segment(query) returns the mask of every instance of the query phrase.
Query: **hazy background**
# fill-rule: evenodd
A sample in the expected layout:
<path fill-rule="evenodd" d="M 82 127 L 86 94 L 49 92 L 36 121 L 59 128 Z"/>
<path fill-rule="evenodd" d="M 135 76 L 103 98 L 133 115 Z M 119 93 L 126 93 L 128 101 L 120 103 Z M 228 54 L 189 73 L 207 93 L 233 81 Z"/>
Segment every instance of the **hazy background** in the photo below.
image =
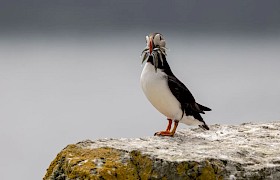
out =
<path fill-rule="evenodd" d="M 243 0 L 239 1 L 148 1 L 121 1 L 63 0 L 53 1 L 1 0 L 0 5 L 0 129 L 1 154 L 0 169 L 1 179 L 42 179 L 47 168 L 58 152 L 67 145 L 86 139 L 95 139 L 109 137 L 130 137 L 151 136 L 155 132 L 166 128 L 167 122 L 164 117 L 155 110 L 145 98 L 140 87 L 139 80 L 142 69 L 140 55 L 145 45 L 145 36 L 151 32 L 161 32 L 165 37 L 169 48 L 168 59 L 173 71 L 181 81 L 185 83 L 199 102 L 214 110 L 203 116 L 208 124 L 236 124 L 246 122 L 266 122 L 279 120 L 280 82 L 280 1 Z M 179 128 L 189 128 L 182 124 Z"/>

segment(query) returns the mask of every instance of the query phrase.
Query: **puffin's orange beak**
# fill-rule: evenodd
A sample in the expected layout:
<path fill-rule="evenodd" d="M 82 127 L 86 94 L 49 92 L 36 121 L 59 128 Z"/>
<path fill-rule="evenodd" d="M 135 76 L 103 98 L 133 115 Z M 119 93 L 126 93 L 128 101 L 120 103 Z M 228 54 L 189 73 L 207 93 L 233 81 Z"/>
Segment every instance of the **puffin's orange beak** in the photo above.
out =
<path fill-rule="evenodd" d="M 150 37 L 149 42 L 149 51 L 151 55 L 153 48 L 152 37 Z"/>

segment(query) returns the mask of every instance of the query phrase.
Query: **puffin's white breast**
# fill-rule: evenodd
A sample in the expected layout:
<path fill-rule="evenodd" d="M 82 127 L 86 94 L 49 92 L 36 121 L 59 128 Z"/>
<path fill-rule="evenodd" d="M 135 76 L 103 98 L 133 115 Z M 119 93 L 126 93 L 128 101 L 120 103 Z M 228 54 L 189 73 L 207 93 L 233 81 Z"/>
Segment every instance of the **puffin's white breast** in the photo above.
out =
<path fill-rule="evenodd" d="M 167 80 L 167 75 L 159 69 L 158 68 L 156 73 L 155 70 L 154 66 L 150 63 L 146 63 L 141 75 L 141 80 L 140 78 L 142 88 L 144 93 L 153 106 L 160 112 L 165 115 L 165 116 L 174 120 L 181 120 L 182 114 L 181 106 L 179 102 L 173 94 L 169 88 Z"/>

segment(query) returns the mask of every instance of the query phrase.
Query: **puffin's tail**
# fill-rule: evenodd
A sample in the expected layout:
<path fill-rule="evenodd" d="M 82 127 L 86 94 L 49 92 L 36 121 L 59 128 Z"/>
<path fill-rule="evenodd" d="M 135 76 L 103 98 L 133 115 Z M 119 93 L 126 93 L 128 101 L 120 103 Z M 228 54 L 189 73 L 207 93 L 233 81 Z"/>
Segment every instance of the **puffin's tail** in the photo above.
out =
<path fill-rule="evenodd" d="M 204 123 L 203 125 L 200 125 L 198 126 L 204 130 L 209 130 L 209 127 Z"/>
<path fill-rule="evenodd" d="M 205 111 L 211 111 L 211 109 L 207 107 L 200 104 L 196 103 L 199 107 L 200 110 Z"/>
<path fill-rule="evenodd" d="M 202 117 L 199 113 L 195 113 L 194 116 L 195 119 L 199 121 L 199 125 L 198 126 L 203 129 L 205 130 L 209 130 L 209 128 L 207 124 L 205 122 Z"/>

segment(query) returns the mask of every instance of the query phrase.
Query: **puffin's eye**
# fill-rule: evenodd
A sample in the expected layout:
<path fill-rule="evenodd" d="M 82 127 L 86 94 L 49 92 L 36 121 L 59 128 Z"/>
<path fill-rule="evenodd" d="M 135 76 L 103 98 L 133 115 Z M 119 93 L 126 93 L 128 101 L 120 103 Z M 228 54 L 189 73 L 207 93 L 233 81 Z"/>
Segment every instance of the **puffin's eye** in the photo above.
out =
<path fill-rule="evenodd" d="M 162 40 L 162 36 L 160 36 L 160 40 Z"/>

